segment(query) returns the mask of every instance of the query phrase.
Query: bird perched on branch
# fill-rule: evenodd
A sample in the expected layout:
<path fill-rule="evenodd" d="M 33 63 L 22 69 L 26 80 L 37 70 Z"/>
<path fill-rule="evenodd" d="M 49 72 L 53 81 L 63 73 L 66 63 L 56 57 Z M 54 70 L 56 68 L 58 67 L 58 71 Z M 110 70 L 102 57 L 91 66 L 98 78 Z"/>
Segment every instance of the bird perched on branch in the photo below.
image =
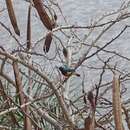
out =
<path fill-rule="evenodd" d="M 75 70 L 76 69 L 70 68 L 66 65 L 62 67 L 59 67 L 59 69 L 64 76 L 68 77 L 72 75 L 76 75 L 76 76 L 80 77 L 80 74 L 76 73 Z"/>

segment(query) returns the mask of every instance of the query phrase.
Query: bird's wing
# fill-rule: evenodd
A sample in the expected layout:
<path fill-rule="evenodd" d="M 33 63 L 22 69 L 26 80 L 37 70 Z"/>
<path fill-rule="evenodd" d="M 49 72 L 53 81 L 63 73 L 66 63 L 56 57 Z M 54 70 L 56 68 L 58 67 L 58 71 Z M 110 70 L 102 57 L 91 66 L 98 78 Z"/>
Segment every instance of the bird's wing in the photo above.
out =
<path fill-rule="evenodd" d="M 70 68 L 66 65 L 64 65 L 64 70 L 68 72 L 75 72 L 75 69 Z"/>
<path fill-rule="evenodd" d="M 71 68 L 65 68 L 65 71 L 70 72 L 75 72 L 75 70 Z"/>

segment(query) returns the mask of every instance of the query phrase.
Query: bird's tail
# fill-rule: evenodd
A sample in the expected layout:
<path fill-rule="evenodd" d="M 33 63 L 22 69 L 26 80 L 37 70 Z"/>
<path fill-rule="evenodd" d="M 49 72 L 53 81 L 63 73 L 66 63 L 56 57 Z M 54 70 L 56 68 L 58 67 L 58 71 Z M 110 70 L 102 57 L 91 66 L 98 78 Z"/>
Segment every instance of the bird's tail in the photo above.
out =
<path fill-rule="evenodd" d="M 79 74 L 75 72 L 72 74 L 75 75 L 78 77 L 80 77 L 80 74 Z"/>

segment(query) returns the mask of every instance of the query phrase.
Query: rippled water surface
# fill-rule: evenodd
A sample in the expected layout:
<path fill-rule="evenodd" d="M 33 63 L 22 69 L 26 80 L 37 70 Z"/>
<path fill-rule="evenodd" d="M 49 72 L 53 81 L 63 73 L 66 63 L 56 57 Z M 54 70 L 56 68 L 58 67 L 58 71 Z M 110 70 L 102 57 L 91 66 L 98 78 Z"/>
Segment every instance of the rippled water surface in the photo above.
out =
<path fill-rule="evenodd" d="M 67 20 L 69 24 L 74 25 L 72 24 L 85 25 L 90 25 L 91 21 L 100 17 L 104 14 L 111 12 L 119 8 L 123 0 L 57 0 L 62 10 L 63 14 Z M 14 0 L 15 7 L 17 18 L 18 16 L 18 22 L 20 26 L 21 30 L 21 34 L 20 39 L 21 43 L 25 43 L 26 39 L 26 27 L 27 11 L 28 7 L 27 3 L 23 0 Z M 126 56 L 130 57 L 130 30 L 127 30 L 116 42 L 107 48 L 107 49 L 111 49 L 115 51 L 115 50 L 125 56 Z M 37 17 L 35 17 L 35 11 L 33 11 L 32 24 L 32 31 L 33 43 L 44 35 L 45 29 L 42 25 L 41 22 L 39 22 Z M 1 29 L 0 33 L 0 37 L 1 41 L 0 40 L 0 45 L 3 45 L 6 49 L 10 50 L 10 48 L 14 48 L 16 45 L 15 41 L 8 35 L 7 34 L 3 28 L 0 28 Z M 130 22 L 130 19 L 129 21 L 125 21 L 120 24 L 120 25 L 115 27 L 108 32 L 106 36 L 102 39 L 101 40 L 99 44 L 100 44 L 106 40 L 110 40 L 117 32 L 118 34 L 118 29 L 122 30 L 121 29 L 125 24 Z M 8 27 L 12 29 L 9 19 L 6 11 L 0 15 L 0 21 L 4 22 Z M 126 67 L 130 68 L 130 64 L 126 64 L 128 63 L 119 59 L 120 67 L 122 68 L 126 68 Z M 92 81 L 93 76 L 95 76 L 94 72 L 92 76 L 92 72 L 88 72 L 88 80 Z M 61 14 L 58 13 L 58 23 L 61 24 L 63 19 L 62 20 Z M 0 8 L 5 7 L 5 3 L 4 0 L 0 0 Z M 95 64 L 97 63 L 97 59 L 93 59 L 93 63 Z M 94 82 L 96 79 L 95 77 Z"/>
<path fill-rule="evenodd" d="M 74 23 L 87 24 L 87 22 L 93 18 L 97 17 L 109 11 L 112 11 L 118 8 L 119 8 L 120 4 L 121 4 L 121 0 L 113 0 L 115 1 L 109 0 L 68 0 L 62 1 L 64 0 L 58 0 L 59 4 L 60 4 L 65 16 L 70 19 L 68 20 L 72 22 L 70 23 Z"/>

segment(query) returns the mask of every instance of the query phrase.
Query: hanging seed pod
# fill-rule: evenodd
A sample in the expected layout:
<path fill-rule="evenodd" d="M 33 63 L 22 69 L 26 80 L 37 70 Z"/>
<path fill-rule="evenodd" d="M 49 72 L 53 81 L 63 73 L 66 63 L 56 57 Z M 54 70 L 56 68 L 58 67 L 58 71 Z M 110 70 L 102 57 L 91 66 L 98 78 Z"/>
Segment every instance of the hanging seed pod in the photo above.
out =
<path fill-rule="evenodd" d="M 63 49 L 63 54 L 66 59 L 68 56 L 68 51 L 64 46 Z"/>
<path fill-rule="evenodd" d="M 89 92 L 87 97 L 90 103 L 92 108 L 94 109 L 95 107 L 95 99 L 92 92 L 91 91 Z"/>
<path fill-rule="evenodd" d="M 32 47 L 31 42 L 31 5 L 30 5 L 28 10 L 28 14 L 27 27 L 27 50 L 31 49 L 31 45 Z"/>
<path fill-rule="evenodd" d="M 48 30 L 52 30 L 54 27 L 54 23 L 50 18 L 47 13 L 43 5 L 43 4 L 42 0 L 33 0 L 34 4 L 35 7 L 38 13 L 41 20 L 44 25 Z"/>
<path fill-rule="evenodd" d="M 16 18 L 15 13 L 13 7 L 12 0 L 6 0 L 6 4 L 9 16 L 10 20 L 16 34 L 20 36 L 20 31 L 18 27 Z"/>
<path fill-rule="evenodd" d="M 121 106 L 122 102 L 121 104 L 120 90 L 120 85 L 119 80 L 114 74 L 112 85 L 112 89 L 113 97 L 112 95 L 113 101 L 113 110 L 115 125 L 115 129 L 118 130 L 123 130 L 122 115 L 122 107 Z"/>
<path fill-rule="evenodd" d="M 52 40 L 52 33 L 50 31 L 46 36 L 45 42 L 43 48 L 44 52 L 47 53 L 49 51 Z"/>
<path fill-rule="evenodd" d="M 85 104 L 87 104 L 87 101 L 85 95 L 84 95 L 83 99 Z"/>
<path fill-rule="evenodd" d="M 89 116 L 85 118 L 84 124 L 85 130 L 90 130 L 91 124 L 92 124 L 92 120 L 90 116 Z"/>

